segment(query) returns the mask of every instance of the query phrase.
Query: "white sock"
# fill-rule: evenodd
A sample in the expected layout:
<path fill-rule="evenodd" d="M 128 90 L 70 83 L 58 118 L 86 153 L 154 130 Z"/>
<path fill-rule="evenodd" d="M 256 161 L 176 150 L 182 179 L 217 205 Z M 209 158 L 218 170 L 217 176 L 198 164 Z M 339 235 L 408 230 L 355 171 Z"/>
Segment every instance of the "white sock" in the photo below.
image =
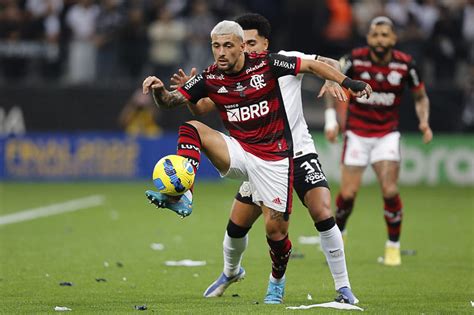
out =
<path fill-rule="evenodd" d="M 223 246 L 224 268 L 224 274 L 228 277 L 235 276 L 239 271 L 244 251 L 247 247 L 248 241 L 248 234 L 241 238 L 232 238 L 228 235 L 226 230 L 224 237 Z"/>
<path fill-rule="evenodd" d="M 321 247 L 326 257 L 334 282 L 336 290 L 341 288 L 345 286 L 350 287 L 345 257 L 344 249 L 344 245 L 341 233 L 337 225 L 336 225 L 329 230 L 320 232 Z"/>
<path fill-rule="evenodd" d="M 271 272 L 269 277 L 271 282 L 279 284 L 280 283 L 285 281 L 286 277 L 286 275 L 283 275 L 283 277 L 279 279 L 278 279 L 274 277 L 273 276 Z"/>

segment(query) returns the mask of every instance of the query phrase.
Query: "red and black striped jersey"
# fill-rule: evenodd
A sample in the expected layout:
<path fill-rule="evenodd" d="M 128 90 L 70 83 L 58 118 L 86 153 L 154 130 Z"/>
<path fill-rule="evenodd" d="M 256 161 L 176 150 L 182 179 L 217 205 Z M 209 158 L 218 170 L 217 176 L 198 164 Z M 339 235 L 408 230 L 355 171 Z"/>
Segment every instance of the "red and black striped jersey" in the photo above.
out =
<path fill-rule="evenodd" d="M 349 104 L 346 125 L 346 129 L 351 131 L 358 135 L 366 137 L 381 137 L 388 133 L 398 129 L 399 119 L 399 108 L 402 94 L 406 83 L 413 91 L 424 86 L 423 82 L 416 67 L 415 62 L 411 56 L 400 51 L 396 50 L 392 50 L 392 60 L 386 65 L 379 65 L 374 63 L 370 57 L 370 51 L 368 47 L 364 47 L 355 49 L 348 55 L 341 59 L 343 73 L 352 79 L 361 80 L 370 84 L 373 90 L 373 92 L 369 98 L 364 97 L 360 98 L 356 98 L 352 97 Z"/>
<path fill-rule="evenodd" d="M 202 98 L 208 97 L 216 104 L 225 127 L 234 138 L 240 143 L 244 150 L 257 156 L 264 160 L 280 160 L 286 157 L 292 156 L 292 142 L 291 133 L 285 111 L 278 82 L 279 77 L 287 75 L 298 75 L 301 60 L 297 57 L 292 57 L 265 52 L 260 54 L 245 54 L 245 65 L 238 73 L 228 74 L 218 69 L 215 63 L 201 73 L 188 80 L 185 85 L 178 89 L 189 101 L 195 103 Z"/>

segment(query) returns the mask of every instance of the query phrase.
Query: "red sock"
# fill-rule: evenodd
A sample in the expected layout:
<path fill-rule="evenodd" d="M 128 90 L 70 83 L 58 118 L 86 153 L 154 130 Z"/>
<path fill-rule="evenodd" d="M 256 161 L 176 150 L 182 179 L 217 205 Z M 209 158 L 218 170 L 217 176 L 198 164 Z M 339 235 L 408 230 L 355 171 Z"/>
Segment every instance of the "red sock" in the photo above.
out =
<path fill-rule="evenodd" d="M 185 157 L 189 160 L 194 169 L 196 175 L 199 167 L 200 162 L 201 140 L 198 132 L 196 128 L 192 125 L 188 123 L 183 123 L 179 128 L 179 132 L 177 150 L 177 155 Z M 193 191 L 193 187 L 189 190 Z"/>
<path fill-rule="evenodd" d="M 267 242 L 270 247 L 270 254 L 272 262 L 272 274 L 275 279 L 280 279 L 284 276 L 289 258 L 291 253 L 292 244 L 287 235 L 284 239 L 277 241 L 270 240 L 267 236 Z"/>
<path fill-rule="evenodd" d="M 401 230 L 401 226 L 403 214 L 403 206 L 400 198 L 398 194 L 391 198 L 384 198 L 384 215 L 387 227 L 389 240 L 394 242 L 398 242 L 400 237 Z"/>

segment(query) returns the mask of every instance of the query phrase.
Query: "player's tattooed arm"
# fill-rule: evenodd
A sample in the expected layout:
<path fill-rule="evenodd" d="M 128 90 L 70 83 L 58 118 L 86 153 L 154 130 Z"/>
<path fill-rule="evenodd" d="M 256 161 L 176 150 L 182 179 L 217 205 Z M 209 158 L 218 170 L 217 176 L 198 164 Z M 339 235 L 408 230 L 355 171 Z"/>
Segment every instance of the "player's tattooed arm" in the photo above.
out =
<path fill-rule="evenodd" d="M 331 58 L 318 55 L 318 56 L 316 60 L 320 61 L 329 65 L 335 68 L 336 70 L 341 71 L 340 63 L 336 60 Z"/>
<path fill-rule="evenodd" d="M 192 105 L 181 93 L 176 90 L 169 92 L 164 86 L 163 82 L 158 78 L 154 76 L 148 76 L 143 82 L 143 93 L 147 94 L 151 91 L 154 100 L 158 107 L 163 108 L 173 108 L 182 106 L 187 105 Z"/>
<path fill-rule="evenodd" d="M 154 89 L 152 94 L 155 102 L 159 107 L 165 108 L 169 109 L 184 106 L 193 106 L 194 104 L 190 102 L 177 90 L 170 91 L 164 90 L 162 93 Z"/>

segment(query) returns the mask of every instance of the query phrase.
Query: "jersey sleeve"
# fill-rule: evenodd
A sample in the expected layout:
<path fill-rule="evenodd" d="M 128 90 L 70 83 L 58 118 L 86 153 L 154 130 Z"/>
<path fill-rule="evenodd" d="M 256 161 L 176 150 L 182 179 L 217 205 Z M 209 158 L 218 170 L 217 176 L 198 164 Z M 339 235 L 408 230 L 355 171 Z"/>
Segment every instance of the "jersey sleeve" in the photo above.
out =
<path fill-rule="evenodd" d="M 302 59 L 314 60 L 318 60 L 318 58 L 319 56 L 315 54 L 307 54 L 297 51 L 289 51 L 281 50 L 277 53 L 279 54 L 287 56 L 291 56 L 298 57 Z"/>
<path fill-rule="evenodd" d="M 269 65 L 272 72 L 278 77 L 280 77 L 288 75 L 292 75 L 296 76 L 299 72 L 301 63 L 301 59 L 299 57 L 291 56 L 287 56 L 279 54 L 272 53 L 268 55 L 269 61 Z"/>
<path fill-rule="evenodd" d="M 425 86 L 420 75 L 420 73 L 417 66 L 415 61 L 413 60 L 412 59 L 408 66 L 408 86 L 413 90 L 417 90 Z"/>
<path fill-rule="evenodd" d="M 207 97 L 207 92 L 204 73 L 196 75 L 192 77 L 181 87 L 177 89 L 186 99 L 193 103 L 197 103 L 201 98 Z"/>
<path fill-rule="evenodd" d="M 351 54 L 347 54 L 340 58 L 339 63 L 340 63 L 341 71 L 342 73 L 351 78 L 353 73 L 352 71 L 353 61 Z"/>

